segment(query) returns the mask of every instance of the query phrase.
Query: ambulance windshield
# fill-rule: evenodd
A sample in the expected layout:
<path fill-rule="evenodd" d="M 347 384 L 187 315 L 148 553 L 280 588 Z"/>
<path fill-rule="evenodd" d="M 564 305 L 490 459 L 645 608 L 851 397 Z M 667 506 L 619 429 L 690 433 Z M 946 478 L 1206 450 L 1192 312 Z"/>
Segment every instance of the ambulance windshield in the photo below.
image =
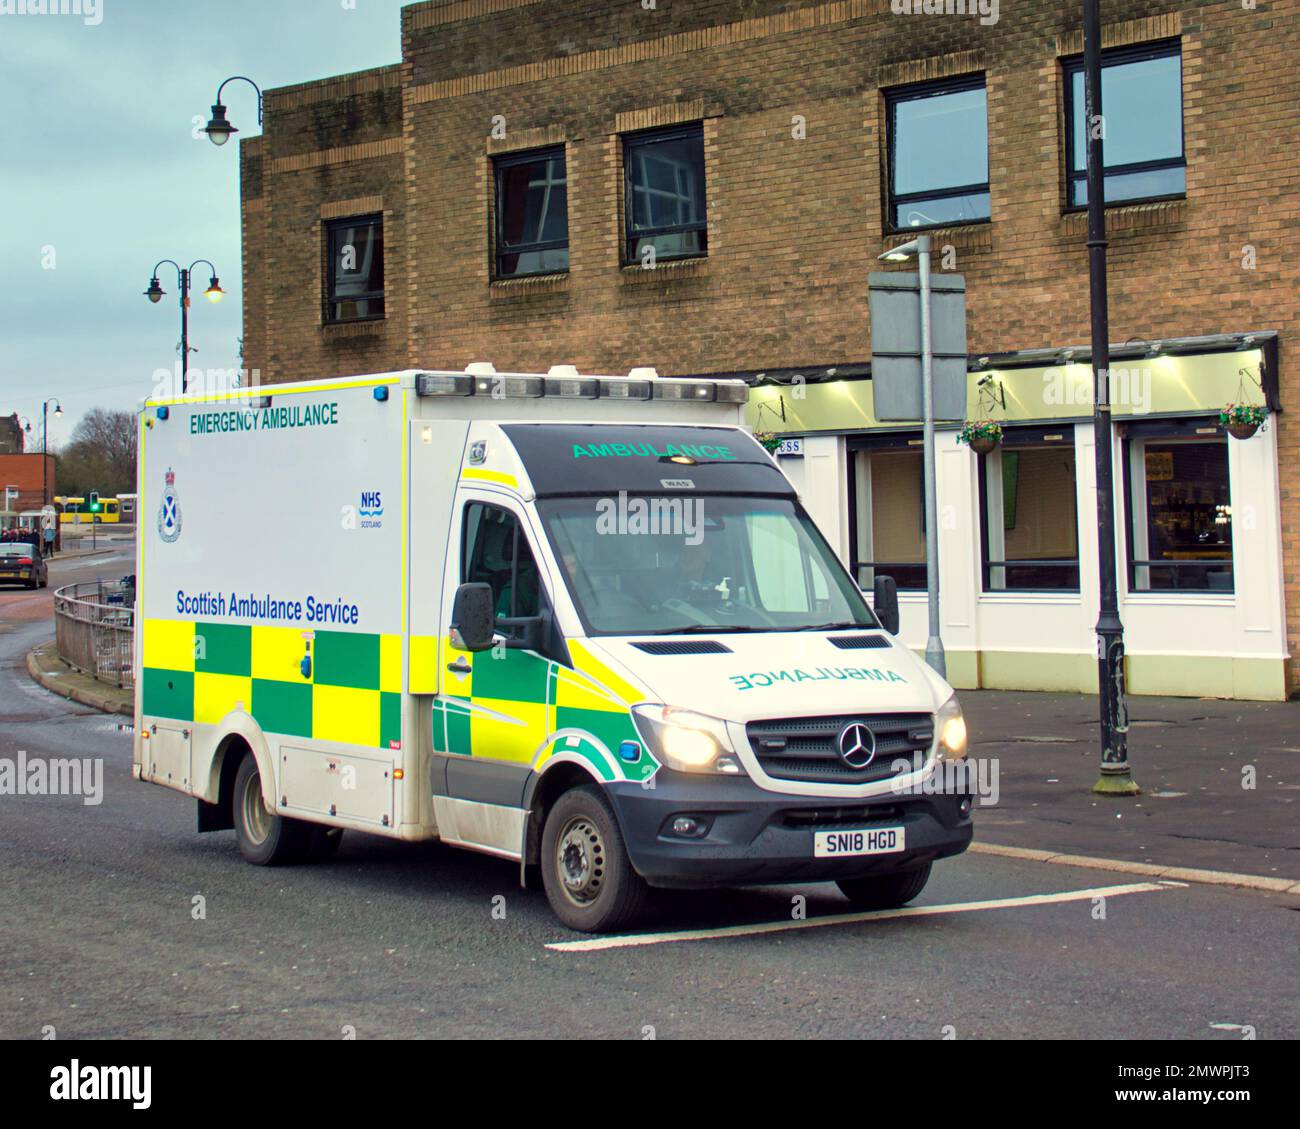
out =
<path fill-rule="evenodd" d="M 636 635 L 734 631 L 767 632 L 879 625 L 860 592 L 834 556 L 807 514 L 793 499 L 736 496 L 624 495 L 554 499 L 539 504 L 552 545 L 585 628 L 592 635 Z"/>

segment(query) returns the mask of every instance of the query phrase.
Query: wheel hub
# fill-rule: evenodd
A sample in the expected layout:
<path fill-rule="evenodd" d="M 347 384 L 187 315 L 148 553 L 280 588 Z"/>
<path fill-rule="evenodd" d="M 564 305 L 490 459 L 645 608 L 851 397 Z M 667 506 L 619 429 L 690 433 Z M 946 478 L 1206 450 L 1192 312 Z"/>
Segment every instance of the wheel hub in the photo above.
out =
<path fill-rule="evenodd" d="M 605 850 L 599 831 L 592 821 L 584 817 L 574 817 L 564 828 L 557 841 L 556 856 L 557 868 L 565 896 L 576 905 L 583 906 L 591 904 L 599 895 L 603 886 L 605 867 Z"/>

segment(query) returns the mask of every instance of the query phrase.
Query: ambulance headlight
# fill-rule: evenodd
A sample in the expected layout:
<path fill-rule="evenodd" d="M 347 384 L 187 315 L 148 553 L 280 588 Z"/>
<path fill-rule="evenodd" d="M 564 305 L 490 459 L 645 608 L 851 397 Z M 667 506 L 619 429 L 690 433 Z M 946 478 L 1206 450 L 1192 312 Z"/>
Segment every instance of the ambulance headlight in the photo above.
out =
<path fill-rule="evenodd" d="M 966 757 L 968 740 L 966 725 L 962 711 L 955 694 L 941 707 L 936 716 L 936 731 L 938 735 L 938 756 L 943 759 L 956 760 Z"/>
<path fill-rule="evenodd" d="M 658 704 L 634 706 L 631 712 L 639 732 L 652 754 L 671 769 L 684 772 L 743 775 L 744 771 L 728 737 L 725 722 L 709 716 Z"/>

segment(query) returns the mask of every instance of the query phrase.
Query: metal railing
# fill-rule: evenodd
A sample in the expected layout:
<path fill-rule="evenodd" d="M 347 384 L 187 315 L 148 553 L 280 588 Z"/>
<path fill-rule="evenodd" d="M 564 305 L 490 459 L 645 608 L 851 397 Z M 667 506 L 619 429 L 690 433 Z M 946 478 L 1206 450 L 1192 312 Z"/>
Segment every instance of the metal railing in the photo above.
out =
<path fill-rule="evenodd" d="M 122 688 L 130 688 L 134 686 L 133 660 L 135 588 L 133 579 L 121 582 L 95 582 L 71 585 L 57 590 L 54 595 L 54 610 L 57 650 L 60 658 L 79 671 Z"/>

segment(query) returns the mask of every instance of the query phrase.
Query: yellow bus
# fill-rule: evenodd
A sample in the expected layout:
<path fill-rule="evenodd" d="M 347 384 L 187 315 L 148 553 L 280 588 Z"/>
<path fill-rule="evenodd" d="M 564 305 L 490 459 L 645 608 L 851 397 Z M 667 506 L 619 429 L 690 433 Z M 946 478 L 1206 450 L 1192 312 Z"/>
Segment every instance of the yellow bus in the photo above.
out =
<path fill-rule="evenodd" d="M 94 514 L 89 512 L 89 504 L 84 496 L 58 496 L 53 500 L 60 510 L 59 520 L 61 524 L 120 524 L 122 504 L 120 500 L 115 498 L 100 498 L 100 511 Z"/>

